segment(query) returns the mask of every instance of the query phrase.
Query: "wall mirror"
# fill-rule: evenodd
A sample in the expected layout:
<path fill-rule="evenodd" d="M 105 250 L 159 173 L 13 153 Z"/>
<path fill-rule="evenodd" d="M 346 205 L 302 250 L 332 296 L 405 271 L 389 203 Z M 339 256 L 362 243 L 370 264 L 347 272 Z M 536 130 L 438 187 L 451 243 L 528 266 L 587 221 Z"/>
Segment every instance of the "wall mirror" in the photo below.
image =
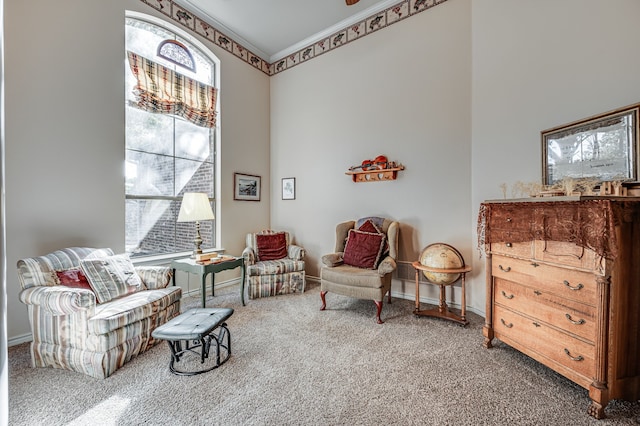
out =
<path fill-rule="evenodd" d="M 541 132 L 543 153 L 543 185 L 552 185 L 561 181 L 565 178 L 582 179 L 594 179 L 600 181 L 621 181 L 634 182 L 638 181 L 639 125 L 638 115 L 640 108 L 640 103 L 557 127 Z"/>

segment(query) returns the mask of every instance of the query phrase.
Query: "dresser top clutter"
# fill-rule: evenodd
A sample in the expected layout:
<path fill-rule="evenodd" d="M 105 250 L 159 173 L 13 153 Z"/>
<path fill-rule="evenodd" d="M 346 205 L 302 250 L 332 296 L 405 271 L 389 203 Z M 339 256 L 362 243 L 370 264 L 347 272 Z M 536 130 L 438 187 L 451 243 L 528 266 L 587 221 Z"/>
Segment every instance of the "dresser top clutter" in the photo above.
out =
<path fill-rule="evenodd" d="M 480 205 L 478 220 L 478 244 L 485 251 L 487 295 L 486 318 L 483 330 L 485 348 L 492 348 L 495 338 L 545 365 L 587 390 L 591 401 L 587 414 L 599 419 L 604 418 L 608 402 L 615 399 L 634 401 L 640 399 L 640 271 L 640 197 L 565 196 L 487 201 Z"/>

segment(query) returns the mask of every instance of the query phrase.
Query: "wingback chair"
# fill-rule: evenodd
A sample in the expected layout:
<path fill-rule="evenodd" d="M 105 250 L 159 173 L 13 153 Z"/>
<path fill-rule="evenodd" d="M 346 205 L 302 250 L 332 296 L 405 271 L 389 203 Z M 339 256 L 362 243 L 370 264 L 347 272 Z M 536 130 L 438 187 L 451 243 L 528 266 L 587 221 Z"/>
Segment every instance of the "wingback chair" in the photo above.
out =
<path fill-rule="evenodd" d="M 290 236 L 288 232 L 278 232 L 271 230 L 265 230 L 260 232 L 246 234 L 246 247 L 242 253 L 245 262 L 246 280 L 248 287 L 248 294 L 250 299 L 293 293 L 299 293 L 304 292 L 306 280 L 305 275 L 305 250 L 301 247 L 290 243 Z"/>
<path fill-rule="evenodd" d="M 391 304 L 391 279 L 392 273 L 397 267 L 396 262 L 398 247 L 399 223 L 390 219 L 374 217 L 340 223 L 336 228 L 336 234 L 335 253 L 327 254 L 322 257 L 321 280 L 321 289 L 320 294 L 322 302 L 321 310 L 326 310 L 326 292 L 332 292 L 342 295 L 362 299 L 372 299 L 377 307 L 376 318 L 379 324 L 383 323 L 380 317 L 383 305 L 384 294 L 388 294 L 388 300 Z"/>

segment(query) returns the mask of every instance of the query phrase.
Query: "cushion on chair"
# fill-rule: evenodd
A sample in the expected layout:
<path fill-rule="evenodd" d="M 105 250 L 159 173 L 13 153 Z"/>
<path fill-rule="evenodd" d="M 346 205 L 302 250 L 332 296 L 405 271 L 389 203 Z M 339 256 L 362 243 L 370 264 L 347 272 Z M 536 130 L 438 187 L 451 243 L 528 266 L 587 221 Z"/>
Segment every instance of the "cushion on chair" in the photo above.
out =
<path fill-rule="evenodd" d="M 364 232 L 374 233 L 378 233 L 378 234 L 382 233 L 379 227 L 376 226 L 371 219 L 367 219 L 362 225 L 358 227 L 358 230 Z"/>
<path fill-rule="evenodd" d="M 278 260 L 287 257 L 288 253 L 287 248 L 286 237 L 284 232 L 277 232 L 279 233 L 267 234 L 260 234 L 256 235 L 257 255 L 258 261 Z"/>
<path fill-rule="evenodd" d="M 383 234 L 364 232 L 353 229 L 349 231 L 343 258 L 344 264 L 369 269 L 376 269 L 379 262 L 383 251 L 385 247 L 385 242 L 386 238 Z"/>
<path fill-rule="evenodd" d="M 99 303 L 105 303 L 116 298 L 146 289 L 135 270 L 133 265 L 128 255 L 115 255 L 98 259 L 84 259 L 80 261 L 81 268 L 88 280 L 91 287 L 95 293 Z"/>
<path fill-rule="evenodd" d="M 79 267 L 77 268 L 72 268 L 64 270 L 55 271 L 54 274 L 58 284 L 63 285 L 68 287 L 86 289 L 93 291 L 85 275 Z"/>
<path fill-rule="evenodd" d="M 304 261 L 288 259 L 279 259 L 281 260 L 266 261 L 260 262 L 253 265 L 247 265 L 247 274 L 250 276 L 277 274 L 284 274 L 292 272 L 300 272 L 305 270 L 305 263 Z"/>

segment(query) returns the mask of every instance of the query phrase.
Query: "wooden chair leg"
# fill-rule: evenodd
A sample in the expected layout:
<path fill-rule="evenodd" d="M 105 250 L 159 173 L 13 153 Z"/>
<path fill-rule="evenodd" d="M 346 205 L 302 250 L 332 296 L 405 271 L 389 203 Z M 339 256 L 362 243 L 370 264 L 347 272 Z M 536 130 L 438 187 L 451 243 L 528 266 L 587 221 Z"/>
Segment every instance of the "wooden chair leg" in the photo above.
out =
<path fill-rule="evenodd" d="M 321 310 L 325 310 L 326 306 L 326 303 L 325 296 L 327 292 L 328 291 L 322 291 L 321 290 L 320 295 L 322 301 L 322 305 L 320 309 Z"/>
<path fill-rule="evenodd" d="M 376 303 L 377 311 L 376 317 L 378 325 L 379 324 L 383 324 L 384 323 L 381 319 L 380 317 L 383 305 L 383 301 L 376 301 L 374 300 L 375 305 Z"/>

